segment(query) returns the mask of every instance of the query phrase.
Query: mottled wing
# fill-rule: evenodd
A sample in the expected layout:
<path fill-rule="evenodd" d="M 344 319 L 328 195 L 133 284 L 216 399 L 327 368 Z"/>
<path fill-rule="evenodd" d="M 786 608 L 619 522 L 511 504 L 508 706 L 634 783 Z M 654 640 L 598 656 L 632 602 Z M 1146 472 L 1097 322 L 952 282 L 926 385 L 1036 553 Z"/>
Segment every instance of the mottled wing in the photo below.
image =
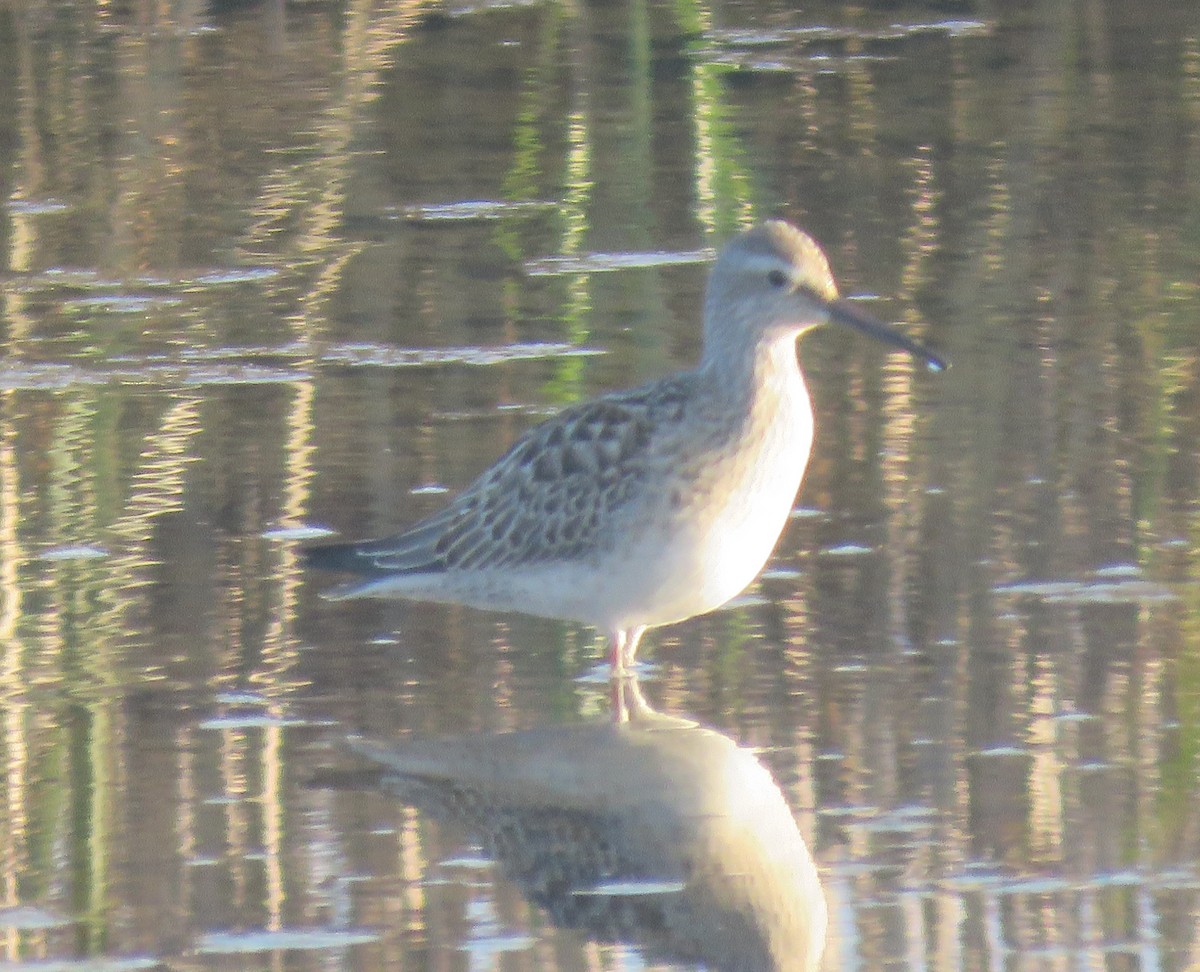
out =
<path fill-rule="evenodd" d="M 687 396 L 683 377 L 574 406 L 528 431 L 505 455 L 442 511 L 399 535 L 377 541 L 324 548 L 330 555 L 313 563 L 364 574 L 435 573 L 449 570 L 498 568 L 538 561 L 572 560 L 584 557 L 603 545 L 611 517 L 645 488 L 646 463 L 656 431 L 679 420 Z"/>

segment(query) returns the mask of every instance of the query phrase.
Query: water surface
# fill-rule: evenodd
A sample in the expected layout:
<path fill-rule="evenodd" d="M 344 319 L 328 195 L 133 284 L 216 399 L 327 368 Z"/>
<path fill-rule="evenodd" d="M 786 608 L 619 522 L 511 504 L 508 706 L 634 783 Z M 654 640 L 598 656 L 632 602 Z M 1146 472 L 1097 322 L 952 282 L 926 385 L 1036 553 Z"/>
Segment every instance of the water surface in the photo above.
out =
<path fill-rule="evenodd" d="M 501 853 L 495 813 L 455 818 L 409 790 L 365 780 L 351 734 L 395 755 L 438 738 L 554 741 L 603 721 L 613 705 L 591 632 L 568 624 L 427 605 L 325 603 L 297 553 L 308 537 L 377 535 L 438 509 L 530 425 L 568 403 L 693 363 L 707 257 L 742 224 L 776 214 L 805 225 L 825 246 L 842 288 L 954 361 L 940 376 L 849 334 L 814 333 L 801 348 L 819 416 L 815 450 L 795 515 L 762 581 L 725 610 L 648 635 L 642 691 L 661 715 L 700 724 L 768 773 L 820 875 L 829 914 L 824 969 L 1194 969 L 1200 923 L 1200 518 L 1200 236 L 1200 12 L 1185 3 L 984 4 L 548 3 L 55 4 L 0 2 L 0 959 L 44 968 L 698 968 L 704 959 L 648 939 L 651 906 L 687 888 L 684 874 L 599 874 L 577 899 L 621 899 L 640 920 L 618 935 L 561 919 Z"/>

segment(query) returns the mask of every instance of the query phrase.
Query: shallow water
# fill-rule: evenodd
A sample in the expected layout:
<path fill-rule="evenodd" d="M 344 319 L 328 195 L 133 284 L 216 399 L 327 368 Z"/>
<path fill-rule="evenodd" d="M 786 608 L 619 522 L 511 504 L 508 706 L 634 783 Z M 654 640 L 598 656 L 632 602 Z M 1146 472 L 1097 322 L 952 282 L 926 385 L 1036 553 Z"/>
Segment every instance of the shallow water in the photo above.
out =
<path fill-rule="evenodd" d="M 800 959 L 767 960 L 738 922 L 810 921 L 812 902 L 777 882 L 715 912 L 686 912 L 704 886 L 678 867 L 690 800 L 714 799 L 705 821 L 759 819 L 714 802 L 730 779 L 791 813 L 770 838 L 812 852 L 829 912 L 823 968 L 1193 970 L 1200 942 L 1200 395 L 1200 11 L 1185 3 L 782 5 L 326 2 L 264 5 L 0 3 L 0 958 L 18 968 L 672 968 L 801 967 Z M 573 401 L 694 362 L 706 259 L 738 225 L 772 214 L 804 224 L 825 246 L 842 288 L 953 360 L 940 376 L 849 334 L 815 333 L 800 349 L 819 414 L 815 453 L 791 523 L 763 579 L 726 609 L 647 636 L 641 691 L 681 739 L 673 757 L 600 772 L 612 699 L 591 632 L 568 624 L 427 605 L 326 603 L 297 553 L 315 535 L 377 535 L 437 509 L 530 425 Z M 525 746 L 481 778 L 398 761 Z M 731 760 L 722 783 L 685 774 L 693 736 Z M 728 927 L 734 955 L 707 952 L 693 928 Z M 667 915 L 710 914 L 673 937 L 655 934 Z M 712 884 L 728 893 L 751 867 L 723 862 Z"/>

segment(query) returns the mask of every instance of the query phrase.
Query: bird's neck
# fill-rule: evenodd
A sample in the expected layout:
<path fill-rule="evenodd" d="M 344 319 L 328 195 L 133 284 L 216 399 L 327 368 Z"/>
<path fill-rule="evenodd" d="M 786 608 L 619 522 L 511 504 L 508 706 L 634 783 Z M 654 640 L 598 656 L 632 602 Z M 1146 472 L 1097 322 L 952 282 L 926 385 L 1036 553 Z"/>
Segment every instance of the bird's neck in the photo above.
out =
<path fill-rule="evenodd" d="M 732 412 L 749 412 L 772 407 L 780 402 L 790 402 L 807 406 L 808 396 L 798 362 L 795 334 L 782 333 L 776 336 L 765 337 L 754 346 L 707 349 L 701 369 L 707 372 L 718 394 L 727 400 Z"/>
<path fill-rule="evenodd" d="M 775 498 L 791 503 L 804 471 L 813 441 L 814 419 L 811 401 L 798 363 L 795 337 L 785 337 L 758 348 L 756 354 L 722 360 L 710 358 L 701 369 L 707 372 L 701 380 L 708 390 L 704 397 L 711 434 L 716 439 L 724 438 L 729 454 L 736 455 L 736 464 L 759 469 L 760 473 L 783 490 Z"/>

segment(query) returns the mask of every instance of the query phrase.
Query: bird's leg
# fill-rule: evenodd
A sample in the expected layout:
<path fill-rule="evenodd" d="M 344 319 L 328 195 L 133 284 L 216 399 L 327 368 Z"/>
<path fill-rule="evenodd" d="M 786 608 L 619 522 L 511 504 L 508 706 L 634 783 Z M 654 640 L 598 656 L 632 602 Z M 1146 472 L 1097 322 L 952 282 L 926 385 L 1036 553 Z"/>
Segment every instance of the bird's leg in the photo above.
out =
<path fill-rule="evenodd" d="M 626 630 L 623 651 L 623 667 L 627 672 L 631 671 L 634 664 L 635 655 L 642 636 L 646 630 L 646 626 L 642 625 Z"/>
<path fill-rule="evenodd" d="M 631 677 L 635 654 L 641 637 L 647 628 L 643 625 L 628 629 L 619 630 L 609 633 L 608 640 L 608 658 L 610 665 L 610 677 L 615 680 Z"/>
<path fill-rule="evenodd" d="M 609 632 L 608 639 L 608 658 L 610 666 L 610 678 L 614 680 L 621 679 L 626 675 L 625 664 L 625 648 L 627 633 L 623 630 Z"/>

